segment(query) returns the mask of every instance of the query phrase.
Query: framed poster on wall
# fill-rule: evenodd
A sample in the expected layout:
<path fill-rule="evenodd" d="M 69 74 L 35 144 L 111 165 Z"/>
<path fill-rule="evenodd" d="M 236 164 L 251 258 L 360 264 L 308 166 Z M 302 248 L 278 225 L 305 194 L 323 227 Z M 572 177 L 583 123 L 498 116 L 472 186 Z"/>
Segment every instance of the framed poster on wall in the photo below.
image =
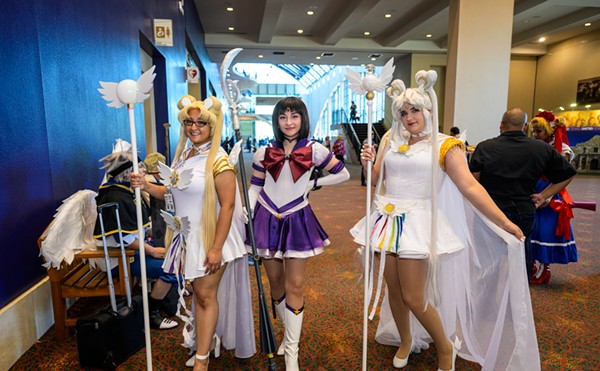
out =
<path fill-rule="evenodd" d="M 584 104 L 599 103 L 600 101 L 600 77 L 597 77 L 578 81 L 577 89 L 576 102 L 580 105 Z"/>

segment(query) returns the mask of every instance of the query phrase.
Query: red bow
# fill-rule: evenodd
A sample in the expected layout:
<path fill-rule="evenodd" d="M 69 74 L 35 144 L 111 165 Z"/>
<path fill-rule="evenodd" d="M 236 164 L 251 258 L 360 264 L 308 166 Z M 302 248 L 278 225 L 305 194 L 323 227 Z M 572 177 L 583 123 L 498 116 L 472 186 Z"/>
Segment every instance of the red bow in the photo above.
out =
<path fill-rule="evenodd" d="M 291 154 L 286 155 L 283 149 L 274 147 L 267 147 L 266 150 L 264 159 L 262 162 L 264 167 L 271 175 L 275 181 L 277 181 L 286 159 L 288 159 L 294 182 L 295 182 L 313 166 L 312 155 L 312 149 L 309 145 L 295 150 Z"/>
<path fill-rule="evenodd" d="M 558 213 L 558 217 L 556 231 L 556 236 L 562 236 L 565 240 L 569 240 L 571 236 L 570 227 L 570 221 L 574 216 L 572 209 L 573 202 L 570 196 L 564 188 L 559 194 L 563 197 L 563 201 L 554 199 L 549 202 L 549 206 L 556 212 Z"/>

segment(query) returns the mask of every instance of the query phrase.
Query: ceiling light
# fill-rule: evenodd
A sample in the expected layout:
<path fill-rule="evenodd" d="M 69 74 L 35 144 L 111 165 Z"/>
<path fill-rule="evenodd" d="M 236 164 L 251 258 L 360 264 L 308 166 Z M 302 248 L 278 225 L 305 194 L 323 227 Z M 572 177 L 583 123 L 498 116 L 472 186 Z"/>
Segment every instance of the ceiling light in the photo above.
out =
<path fill-rule="evenodd" d="M 236 29 L 233 27 L 228 27 L 229 32 L 230 31 L 234 31 Z"/>
<path fill-rule="evenodd" d="M 540 42 L 543 42 L 547 39 L 545 37 L 541 37 L 537 40 Z"/>
<path fill-rule="evenodd" d="M 376 61 L 378 59 L 376 58 L 371 58 L 372 61 Z"/>
<path fill-rule="evenodd" d="M 389 13 L 388 13 L 383 16 L 386 18 L 391 18 L 392 15 Z"/>
<path fill-rule="evenodd" d="M 316 59 L 319 60 L 321 59 L 321 56 L 316 56 Z"/>
<path fill-rule="evenodd" d="M 297 32 L 298 34 L 302 34 L 304 31 L 302 29 L 298 29 Z"/>
<path fill-rule="evenodd" d="M 313 62 L 310 63 L 311 67 L 312 66 L 316 64 Z"/>
<path fill-rule="evenodd" d="M 259 53 L 258 58 L 262 59 L 264 57 L 261 53 L 260 55 Z"/>
<path fill-rule="evenodd" d="M 228 7 L 225 9 L 229 12 L 233 12 L 234 10 L 234 8 L 232 7 Z"/>
<path fill-rule="evenodd" d="M 369 31 L 365 31 L 364 34 L 365 36 L 369 36 L 371 33 Z"/>
<path fill-rule="evenodd" d="M 560 110 L 560 111 L 564 111 L 566 109 L 562 106 L 561 106 L 557 108 L 561 109 Z"/>
<path fill-rule="evenodd" d="M 569 105 L 571 106 L 569 107 L 577 107 L 577 103 L 573 103 Z"/>
<path fill-rule="evenodd" d="M 588 27 L 592 25 L 590 24 L 592 23 L 588 22 L 583 25 L 586 27 Z"/>
<path fill-rule="evenodd" d="M 432 36 L 432 34 L 428 34 L 427 33 L 426 38 L 431 38 Z"/>
<path fill-rule="evenodd" d="M 352 60 L 358 60 L 358 57 L 352 57 Z"/>
<path fill-rule="evenodd" d="M 308 13 L 306 14 L 310 15 L 314 15 L 314 11 L 310 10 L 306 12 Z"/>
<path fill-rule="evenodd" d="M 591 105 L 589 104 L 587 105 L 583 106 L 587 109 L 591 108 Z"/>

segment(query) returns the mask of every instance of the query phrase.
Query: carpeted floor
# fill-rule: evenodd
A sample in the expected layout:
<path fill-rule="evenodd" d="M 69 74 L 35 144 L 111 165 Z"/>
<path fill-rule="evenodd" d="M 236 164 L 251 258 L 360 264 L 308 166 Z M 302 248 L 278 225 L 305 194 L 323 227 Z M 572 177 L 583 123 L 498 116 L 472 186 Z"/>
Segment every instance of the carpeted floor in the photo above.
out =
<path fill-rule="evenodd" d="M 359 266 L 348 230 L 364 215 L 366 188 L 360 185 L 360 168 L 355 165 L 347 165 L 353 177 L 344 184 L 315 191 L 310 196 L 311 203 L 321 223 L 330 236 L 331 244 L 322 255 L 312 259 L 309 264 L 305 303 L 305 320 L 300 347 L 300 365 L 303 370 L 360 370 L 362 351 L 362 302 L 363 290 Z M 552 278 L 549 285 L 530 287 L 543 370 L 600 370 L 600 313 L 599 309 L 600 271 L 600 254 L 597 247 L 600 240 L 600 213 L 575 209 L 574 231 L 578 246 L 579 262 L 575 264 L 552 266 Z M 57 342 L 52 328 L 18 360 L 11 370 L 78 370 L 77 348 L 74 336 L 63 342 Z M 180 330 L 176 329 L 167 331 L 152 330 L 153 367 L 157 370 L 183 370 L 188 356 L 181 344 Z M 233 357 L 233 352 L 222 350 L 221 357 L 210 361 L 210 370 L 267 370 L 267 357 L 259 353 L 250 359 L 242 360 Z M 378 344 L 373 340 L 377 322 L 377 317 L 369 326 L 369 350 L 368 369 L 373 370 L 392 370 L 391 360 L 397 349 Z M 579 176 L 569 187 L 572 197 L 579 202 L 597 200 L 600 193 L 600 177 Z M 406 370 L 436 370 L 437 364 L 435 349 L 433 347 L 419 354 L 412 354 Z M 119 370 L 146 370 L 145 351 L 141 350 L 120 366 Z M 479 370 L 480 366 L 458 358 L 456 370 Z M 98 306 L 98 299 L 76 303 L 74 310 Z M 274 323 L 276 338 L 281 341 L 282 333 L 281 323 L 278 318 Z M 275 357 L 278 369 L 284 370 L 283 357 Z M 263 280 L 268 299 L 269 287 L 263 272 Z M 251 269 L 251 281 L 255 282 L 254 270 Z M 253 290 L 256 298 L 256 286 Z"/>

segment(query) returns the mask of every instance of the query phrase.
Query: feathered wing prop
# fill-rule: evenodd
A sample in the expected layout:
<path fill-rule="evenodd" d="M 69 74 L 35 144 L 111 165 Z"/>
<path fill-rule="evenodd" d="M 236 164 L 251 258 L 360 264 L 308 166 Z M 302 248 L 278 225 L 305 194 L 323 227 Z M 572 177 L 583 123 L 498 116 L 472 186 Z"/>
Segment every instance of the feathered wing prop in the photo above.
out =
<path fill-rule="evenodd" d="M 346 77 L 349 82 L 348 87 L 358 95 L 364 94 L 368 92 L 383 92 L 392 79 L 395 68 L 393 64 L 394 60 L 392 57 L 382 68 L 380 76 L 375 75 L 374 73 L 369 73 L 363 78 L 361 78 L 359 73 L 349 67 L 346 67 L 347 74 Z M 374 65 L 368 65 L 367 67 L 370 71 L 374 71 Z"/>
<path fill-rule="evenodd" d="M 393 64 L 394 59 L 392 57 L 385 65 L 382 70 L 380 76 L 374 75 L 375 67 L 371 64 L 367 66 L 367 74 L 361 79 L 359 74 L 355 71 L 348 67 L 346 77 L 349 82 L 349 88 L 359 95 L 365 94 L 367 101 L 367 140 L 370 145 L 372 144 L 372 109 L 374 94 L 375 91 L 380 92 L 386 91 L 387 85 L 391 80 L 395 68 Z M 370 246 L 370 238 L 368 228 L 371 224 L 370 220 L 371 210 L 371 187 L 367 187 L 366 200 L 366 231 L 364 253 L 364 260 L 365 274 L 364 278 L 363 331 L 362 370 L 366 371 L 367 367 L 367 347 L 368 325 L 368 308 L 371 297 L 372 285 L 371 272 L 373 268 L 371 261 L 371 256 L 373 253 Z M 371 161 L 368 161 L 366 177 L 366 183 L 371 184 L 372 169 L 371 168 Z"/>
<path fill-rule="evenodd" d="M 148 93 L 152 88 L 154 79 L 156 75 L 154 72 L 156 66 L 152 66 L 135 81 L 131 80 L 124 80 L 118 83 L 98 81 L 102 87 L 97 90 L 101 93 L 103 99 L 109 102 L 107 105 L 114 108 L 120 108 L 126 104 L 130 104 L 141 103 L 149 97 Z"/>
<path fill-rule="evenodd" d="M 129 123 L 133 168 L 133 172 L 139 173 L 138 162 L 134 108 L 134 104 L 141 103 L 150 96 L 148 93 L 152 88 L 154 79 L 156 75 L 154 72 L 156 66 L 152 66 L 149 70 L 144 73 L 135 81 L 127 79 L 117 83 L 107 83 L 100 81 L 102 88 L 97 90 L 102 94 L 102 98 L 109 102 L 108 107 L 119 108 L 126 104 L 129 118 Z M 145 249 L 139 249 L 140 257 L 140 265 L 142 289 L 143 293 L 142 297 L 144 317 L 144 325 L 146 352 L 146 362 L 148 371 L 152 370 L 151 342 L 149 320 L 149 312 L 148 293 L 145 256 Z M 138 241 L 144 241 L 144 234 L 142 222 L 141 193 L 140 188 L 135 188 L 136 213 L 138 232 Z"/>
<path fill-rule="evenodd" d="M 62 205 L 58 208 L 53 220 L 48 228 L 43 235 L 44 239 L 41 246 L 40 255 L 44 257 L 45 263 L 42 265 L 47 268 L 54 268 L 59 269 L 63 261 L 69 264 L 73 262 L 74 254 L 86 250 L 91 250 L 95 249 L 95 241 L 93 237 L 93 232 L 97 214 L 95 197 L 98 196 L 96 192 L 89 190 L 80 190 L 63 201 Z"/>

